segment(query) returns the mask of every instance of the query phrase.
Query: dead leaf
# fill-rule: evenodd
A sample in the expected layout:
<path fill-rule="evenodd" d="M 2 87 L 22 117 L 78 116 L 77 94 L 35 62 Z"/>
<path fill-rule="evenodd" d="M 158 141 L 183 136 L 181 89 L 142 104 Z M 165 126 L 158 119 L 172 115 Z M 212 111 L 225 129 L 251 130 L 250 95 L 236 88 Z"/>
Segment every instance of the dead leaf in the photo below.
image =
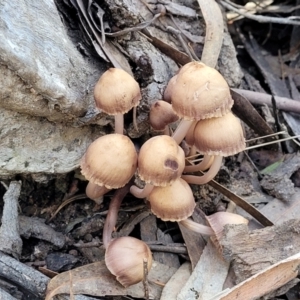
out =
<path fill-rule="evenodd" d="M 173 276 L 172 276 L 163 289 L 162 294 L 160 300 L 176 300 L 178 294 L 191 275 L 191 264 L 187 262 L 186 262 L 181 265 Z"/>
<path fill-rule="evenodd" d="M 136 284 L 128 288 L 124 288 L 109 271 L 106 266 L 104 261 L 89 264 L 58 275 L 51 280 L 48 285 L 45 300 L 51 300 L 55 295 L 62 294 L 69 294 L 71 290 L 74 295 L 83 294 L 94 296 L 105 296 L 116 295 L 114 296 L 128 295 L 132 297 L 140 298 L 144 298 L 144 288 L 142 283 Z M 150 299 L 159 299 L 162 291 L 162 287 L 176 271 L 176 269 L 167 266 L 154 261 L 148 276 L 149 284 L 149 291 Z M 72 282 L 70 284 L 70 278 L 72 278 Z M 161 284 L 155 284 L 155 282 L 159 283 Z"/>
<path fill-rule="evenodd" d="M 179 300 L 205 300 L 209 299 L 218 291 L 222 291 L 223 285 L 227 276 L 228 271 L 229 267 L 229 263 L 224 260 L 213 245 L 211 241 L 209 241 L 202 254 L 200 259 L 193 272 L 191 276 L 179 294 L 177 298 Z"/>

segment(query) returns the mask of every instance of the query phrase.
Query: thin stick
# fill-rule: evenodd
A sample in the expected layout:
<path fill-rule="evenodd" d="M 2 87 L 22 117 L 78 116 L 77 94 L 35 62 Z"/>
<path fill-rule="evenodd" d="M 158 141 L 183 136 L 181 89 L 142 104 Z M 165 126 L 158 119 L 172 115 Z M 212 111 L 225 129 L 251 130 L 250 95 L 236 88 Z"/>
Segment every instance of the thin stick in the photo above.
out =
<path fill-rule="evenodd" d="M 275 23 L 279 24 L 296 25 L 300 25 L 300 21 L 296 21 L 286 18 L 271 17 L 263 16 L 252 15 L 252 14 L 244 12 L 236 8 L 232 5 L 230 1 L 226 1 L 220 0 L 220 2 L 224 7 L 237 13 L 249 19 L 251 19 L 261 23 Z"/>
<path fill-rule="evenodd" d="M 263 105 L 265 104 L 269 106 L 270 107 L 272 107 L 272 100 L 271 102 L 272 96 L 270 95 L 265 93 L 261 93 L 253 91 L 246 90 L 240 89 L 232 89 L 235 91 L 239 93 L 245 97 L 253 104 Z M 276 104 L 278 109 L 285 111 L 287 111 L 296 113 L 300 113 L 300 102 L 289 98 L 275 96 Z"/>
<path fill-rule="evenodd" d="M 278 132 L 271 134 L 255 138 L 247 140 L 246 139 L 246 143 L 253 141 L 260 140 L 258 139 L 263 139 L 265 138 L 274 136 L 282 134 L 286 134 L 288 132 L 284 131 L 279 131 L 281 132 Z"/>
<path fill-rule="evenodd" d="M 283 141 L 292 140 L 296 138 L 299 138 L 300 136 L 300 135 L 295 135 L 297 136 L 293 136 L 286 138 L 280 139 L 278 140 L 265 143 L 257 145 L 250 146 L 245 149 L 245 150 L 249 150 L 265 146 L 272 144 L 278 143 Z"/>
<path fill-rule="evenodd" d="M 213 68 L 217 65 L 217 63 L 221 49 L 222 43 L 223 43 L 224 27 L 223 17 L 219 5 L 213 0 L 198 0 L 199 5 L 206 24 L 206 30 L 204 47 L 202 52 L 201 61 L 207 65 Z"/>
<path fill-rule="evenodd" d="M 147 258 L 144 258 L 143 261 L 143 283 L 145 295 L 145 299 L 148 300 L 149 300 L 149 288 L 148 277 L 147 279 L 148 275 L 148 262 Z"/>

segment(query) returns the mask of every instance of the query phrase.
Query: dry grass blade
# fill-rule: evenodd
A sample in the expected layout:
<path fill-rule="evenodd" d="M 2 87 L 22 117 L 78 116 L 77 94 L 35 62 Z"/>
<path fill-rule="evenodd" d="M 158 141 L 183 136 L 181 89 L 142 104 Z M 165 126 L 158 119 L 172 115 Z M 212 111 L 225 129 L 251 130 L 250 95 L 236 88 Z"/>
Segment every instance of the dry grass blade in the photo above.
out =
<path fill-rule="evenodd" d="M 217 182 L 213 180 L 211 180 L 208 184 L 213 187 L 236 204 L 242 208 L 258 221 L 263 225 L 266 226 L 270 226 L 274 225 L 271 221 L 253 206 L 242 198 L 229 190 L 225 187 Z M 203 173 L 199 171 L 200 175 L 201 174 Z"/>

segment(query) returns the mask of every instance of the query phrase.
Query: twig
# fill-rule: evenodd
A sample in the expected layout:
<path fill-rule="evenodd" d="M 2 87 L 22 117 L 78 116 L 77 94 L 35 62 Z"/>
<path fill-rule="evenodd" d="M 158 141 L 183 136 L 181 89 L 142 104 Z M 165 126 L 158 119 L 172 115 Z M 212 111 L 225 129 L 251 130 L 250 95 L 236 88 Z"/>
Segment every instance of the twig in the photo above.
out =
<path fill-rule="evenodd" d="M 185 246 L 178 246 L 160 245 L 152 245 L 147 243 L 149 247 L 152 251 L 164 252 L 180 254 L 188 254 L 187 250 Z"/>
<path fill-rule="evenodd" d="M 144 258 L 143 261 L 143 272 L 144 274 L 143 279 L 143 283 L 145 294 L 145 299 L 148 300 L 149 300 L 149 291 L 148 274 L 148 262 L 147 258 Z"/>
<path fill-rule="evenodd" d="M 206 24 L 206 30 L 205 41 L 201 59 L 202 62 L 211 67 L 215 68 L 220 53 L 223 40 L 224 26 L 223 17 L 220 8 L 217 3 L 213 0 L 198 0 L 201 10 L 203 16 Z"/>
<path fill-rule="evenodd" d="M 251 19 L 261 23 L 273 23 L 291 25 L 300 25 L 300 21 L 296 21 L 286 18 L 271 17 L 265 16 L 260 16 L 249 14 L 251 13 L 244 12 L 234 7 L 231 3 L 232 2 L 220 0 L 219 2 L 226 8 L 235 12 L 249 19 Z"/>
<path fill-rule="evenodd" d="M 232 89 L 235 91 L 239 93 L 248 99 L 251 103 L 256 104 L 263 105 L 265 104 L 271 107 L 272 107 L 272 96 L 268 94 L 251 91 L 240 89 Z M 275 96 L 276 104 L 277 104 L 277 108 L 281 110 L 286 111 L 297 113 L 300 113 L 300 102 L 284 97 Z"/>
<path fill-rule="evenodd" d="M 22 240 L 20 236 L 19 230 L 18 209 L 18 199 L 20 195 L 21 187 L 21 182 L 17 181 L 12 181 L 9 186 L 3 198 L 4 200 L 4 205 L 2 219 L 2 224 L 0 230 L 0 250 L 8 254 L 12 254 L 14 257 L 18 258 L 21 253 L 22 249 Z"/>

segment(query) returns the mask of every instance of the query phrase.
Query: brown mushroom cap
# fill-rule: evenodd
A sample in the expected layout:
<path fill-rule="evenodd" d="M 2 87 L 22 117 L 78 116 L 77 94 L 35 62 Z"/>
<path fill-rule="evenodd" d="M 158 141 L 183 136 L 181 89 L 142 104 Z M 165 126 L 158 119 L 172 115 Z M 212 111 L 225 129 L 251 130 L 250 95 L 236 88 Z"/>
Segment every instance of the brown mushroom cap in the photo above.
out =
<path fill-rule="evenodd" d="M 231 112 L 220 118 L 212 118 L 198 121 L 194 129 L 195 145 L 198 150 L 201 154 L 228 156 L 233 155 L 244 150 L 245 148 L 245 140 L 243 132 L 239 118 L 236 118 Z"/>
<path fill-rule="evenodd" d="M 149 120 L 150 124 L 154 130 L 164 130 L 167 125 L 172 123 L 178 120 L 179 118 L 175 113 L 172 108 L 171 104 L 165 101 L 161 100 L 156 100 L 151 106 L 149 116 Z"/>
<path fill-rule="evenodd" d="M 140 89 L 138 84 L 133 77 L 123 70 L 116 68 L 110 68 L 102 75 L 96 84 L 94 90 L 94 94 L 95 102 L 97 107 L 102 110 L 106 113 L 112 115 L 123 114 L 127 112 L 134 107 L 138 105 L 141 98 L 141 94 Z"/>
<path fill-rule="evenodd" d="M 114 239 L 108 245 L 105 255 L 105 259 L 106 265 L 109 270 L 123 286 L 127 287 L 143 280 L 144 273 L 143 264 L 144 259 L 147 259 L 148 270 L 150 270 L 152 263 L 152 255 L 150 250 L 147 244 L 142 241 L 132 237 L 127 236 Z"/>
<path fill-rule="evenodd" d="M 164 187 L 154 187 L 148 198 L 150 202 L 151 207 L 151 211 L 159 218 L 165 221 L 180 221 L 185 219 L 192 215 L 196 204 L 194 198 L 193 193 L 189 185 L 182 179 L 178 178 L 172 185 Z"/>
<path fill-rule="evenodd" d="M 137 165 L 137 153 L 131 140 L 126 136 L 119 134 L 110 134 L 100 137 L 90 144 L 86 152 L 81 160 L 81 172 L 86 178 L 88 180 L 98 185 L 111 189 L 119 188 L 125 185 L 135 173 Z"/>
<path fill-rule="evenodd" d="M 185 157 L 184 152 L 170 136 L 164 135 L 160 135 L 151 138 L 144 143 L 141 148 L 139 153 L 138 160 L 138 173 L 142 180 L 155 186 L 165 186 L 169 185 L 181 175 L 185 165 Z"/>
<path fill-rule="evenodd" d="M 211 68 L 200 62 L 190 62 L 182 67 L 172 83 L 172 88 L 171 97 L 173 109 L 178 116 L 188 120 L 197 120 L 222 116 L 228 113 L 233 105 L 233 101 L 230 94 L 229 86 L 221 74 L 213 68 Z"/>

